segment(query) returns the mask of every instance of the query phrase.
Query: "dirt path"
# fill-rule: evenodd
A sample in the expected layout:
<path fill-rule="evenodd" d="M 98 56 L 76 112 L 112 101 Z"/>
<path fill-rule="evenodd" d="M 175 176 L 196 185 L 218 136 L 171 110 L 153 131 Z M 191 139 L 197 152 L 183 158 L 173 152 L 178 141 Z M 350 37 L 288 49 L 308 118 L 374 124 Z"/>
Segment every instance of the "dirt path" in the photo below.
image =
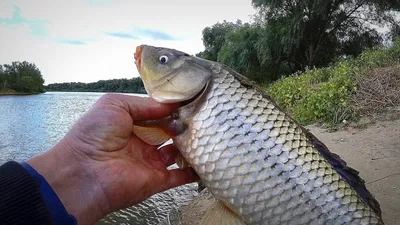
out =
<path fill-rule="evenodd" d="M 315 136 L 325 143 L 331 151 L 338 154 L 352 167 L 359 171 L 361 177 L 367 182 L 367 187 L 379 201 L 383 214 L 383 219 L 387 225 L 395 225 L 400 223 L 400 124 L 400 119 L 393 121 L 380 121 L 361 130 L 353 128 L 348 128 L 347 130 L 330 133 L 323 129 L 316 126 L 312 126 L 308 127 Z M 189 224 L 193 225 L 195 221 L 199 221 L 214 199 L 207 195 L 196 199 L 188 206 L 182 208 L 182 221 L 184 225 Z"/>

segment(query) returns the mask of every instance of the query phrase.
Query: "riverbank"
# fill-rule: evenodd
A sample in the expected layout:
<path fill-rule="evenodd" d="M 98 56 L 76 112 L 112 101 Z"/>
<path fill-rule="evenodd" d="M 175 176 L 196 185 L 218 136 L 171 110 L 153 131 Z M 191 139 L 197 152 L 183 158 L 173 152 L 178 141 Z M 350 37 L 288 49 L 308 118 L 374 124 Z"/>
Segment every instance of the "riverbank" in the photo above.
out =
<path fill-rule="evenodd" d="M 16 95 L 32 95 L 41 94 L 38 92 L 31 93 L 23 92 L 18 92 L 14 90 L 8 89 L 6 90 L 0 90 L 0 96 Z"/>
<path fill-rule="evenodd" d="M 395 225 L 400 220 L 400 216 L 399 212 L 400 208 L 400 160 L 398 160 L 400 156 L 400 119 L 394 120 L 386 120 L 370 121 L 362 126 L 354 127 L 347 127 L 335 132 L 330 132 L 326 129 L 319 126 L 313 125 L 306 127 L 316 136 L 327 145 L 331 151 L 338 154 L 352 167 L 360 172 L 360 176 L 366 181 L 366 186 L 380 203 L 384 220 L 386 225 Z M 181 222 L 175 224 L 190 225 L 197 225 L 215 200 L 211 194 L 204 192 L 198 196 L 187 206 L 182 207 L 179 211 L 182 212 L 180 218 Z"/>

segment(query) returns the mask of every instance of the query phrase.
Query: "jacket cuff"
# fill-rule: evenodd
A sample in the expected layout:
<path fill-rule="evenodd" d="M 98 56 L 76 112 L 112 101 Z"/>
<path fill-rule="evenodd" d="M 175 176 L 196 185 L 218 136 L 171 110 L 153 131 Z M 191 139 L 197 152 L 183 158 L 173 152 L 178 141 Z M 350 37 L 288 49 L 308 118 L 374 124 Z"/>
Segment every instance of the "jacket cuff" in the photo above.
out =
<path fill-rule="evenodd" d="M 17 162 L 8 162 L 0 167 L 0 218 L 1 224 L 11 225 L 34 224 L 53 224 L 50 213 L 39 190 L 40 182 L 31 177 L 27 170 Z"/>
<path fill-rule="evenodd" d="M 76 225 L 77 223 L 76 219 L 73 215 L 69 215 L 61 201 L 55 192 L 43 176 L 38 173 L 35 169 L 25 162 L 21 164 L 28 172 L 30 176 L 38 181 L 39 185 L 39 190 L 44 200 L 44 202 L 51 215 L 52 220 L 54 225 Z"/>

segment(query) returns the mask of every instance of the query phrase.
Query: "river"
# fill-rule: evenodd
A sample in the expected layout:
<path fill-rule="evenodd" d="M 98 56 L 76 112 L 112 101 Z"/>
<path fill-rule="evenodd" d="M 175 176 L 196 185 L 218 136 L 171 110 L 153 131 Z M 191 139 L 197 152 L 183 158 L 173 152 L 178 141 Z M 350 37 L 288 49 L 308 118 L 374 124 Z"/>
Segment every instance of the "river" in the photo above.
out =
<path fill-rule="evenodd" d="M 82 93 L 60 92 L 48 92 L 40 95 L 20 96 L 0 96 L 0 165 L 8 161 L 12 160 L 20 162 L 48 150 L 58 142 L 66 133 L 78 118 L 90 108 L 104 93 Z M 187 204 L 196 194 L 197 185 L 191 184 L 179 187 L 153 196 L 139 205 L 110 214 L 98 222 L 97 225 L 110 224 L 153 225 L 157 224 L 164 219 L 170 210 L 184 204 Z"/>

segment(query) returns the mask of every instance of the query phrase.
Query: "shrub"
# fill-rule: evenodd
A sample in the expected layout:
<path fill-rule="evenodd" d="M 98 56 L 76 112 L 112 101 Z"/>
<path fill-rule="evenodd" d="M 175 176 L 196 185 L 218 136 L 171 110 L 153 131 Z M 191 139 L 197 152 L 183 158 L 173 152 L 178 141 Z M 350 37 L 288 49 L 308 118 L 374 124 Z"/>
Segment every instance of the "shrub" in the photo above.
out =
<path fill-rule="evenodd" d="M 267 92 L 272 96 L 279 105 L 291 113 L 297 121 L 304 125 L 316 122 L 322 122 L 334 125 L 340 123 L 344 120 L 353 120 L 357 114 L 357 110 L 351 103 L 352 96 L 357 93 L 360 77 L 366 76 L 374 69 L 393 65 L 399 63 L 400 55 L 400 41 L 398 40 L 389 48 L 381 48 L 364 51 L 357 59 L 349 59 L 341 61 L 329 67 L 307 70 L 303 73 L 297 73 L 277 81 L 267 88 Z"/>

